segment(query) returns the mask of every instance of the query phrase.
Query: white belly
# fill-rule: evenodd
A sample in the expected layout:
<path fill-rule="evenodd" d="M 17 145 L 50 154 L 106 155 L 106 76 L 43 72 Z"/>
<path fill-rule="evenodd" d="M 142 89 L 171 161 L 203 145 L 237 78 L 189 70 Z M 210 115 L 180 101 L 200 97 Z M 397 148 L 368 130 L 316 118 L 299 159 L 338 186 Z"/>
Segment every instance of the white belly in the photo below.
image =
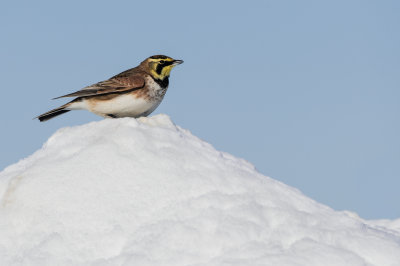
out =
<path fill-rule="evenodd" d="M 85 101 L 74 103 L 69 109 L 85 109 L 90 111 L 101 116 L 113 115 L 117 117 L 134 117 L 147 116 L 157 108 L 161 101 L 148 101 L 142 98 L 137 98 L 131 94 L 122 94 L 112 99 L 103 101 L 89 102 Z"/>

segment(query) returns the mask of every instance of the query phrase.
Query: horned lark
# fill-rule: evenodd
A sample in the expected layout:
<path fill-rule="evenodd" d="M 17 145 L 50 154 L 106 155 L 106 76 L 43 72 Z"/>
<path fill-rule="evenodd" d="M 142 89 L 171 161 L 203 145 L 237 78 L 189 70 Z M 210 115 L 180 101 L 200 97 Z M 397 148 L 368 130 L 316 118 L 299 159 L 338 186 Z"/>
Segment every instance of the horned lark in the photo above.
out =
<path fill-rule="evenodd" d="M 173 67 L 184 62 L 181 60 L 175 60 L 169 57 L 162 55 L 153 55 L 142 62 L 139 66 L 125 71 L 107 80 L 99 82 L 84 88 L 76 92 L 55 98 L 56 99 L 66 97 L 76 97 L 75 99 L 57 108 L 43 114 L 37 117 L 41 122 L 46 121 L 54 117 L 73 110 L 84 109 L 106 118 L 131 117 L 137 117 L 146 116 L 153 112 L 161 102 L 167 90 L 169 83 L 169 76 Z"/>

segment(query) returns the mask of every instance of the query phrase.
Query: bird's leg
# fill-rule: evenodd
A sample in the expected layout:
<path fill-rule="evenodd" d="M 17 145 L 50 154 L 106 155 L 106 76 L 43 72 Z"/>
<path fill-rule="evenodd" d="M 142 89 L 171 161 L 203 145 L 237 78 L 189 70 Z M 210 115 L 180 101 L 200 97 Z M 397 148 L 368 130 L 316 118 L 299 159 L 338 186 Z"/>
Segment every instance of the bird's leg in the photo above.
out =
<path fill-rule="evenodd" d="M 114 115 L 112 114 L 108 114 L 103 117 L 107 118 L 118 118 Z"/>

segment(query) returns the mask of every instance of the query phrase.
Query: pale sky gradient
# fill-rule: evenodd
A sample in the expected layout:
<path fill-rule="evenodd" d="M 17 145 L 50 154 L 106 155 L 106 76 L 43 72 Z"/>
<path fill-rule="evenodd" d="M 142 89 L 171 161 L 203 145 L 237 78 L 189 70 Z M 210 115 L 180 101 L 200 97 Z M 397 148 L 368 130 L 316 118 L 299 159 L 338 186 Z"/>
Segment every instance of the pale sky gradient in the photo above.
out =
<path fill-rule="evenodd" d="M 51 98 L 69 93 L 135 66 L 148 56 L 161 53 L 186 61 L 172 71 L 169 90 L 164 101 L 154 113 L 167 113 L 176 124 L 188 129 L 217 148 L 250 161 L 263 173 L 297 188 L 314 199 L 338 210 L 352 210 L 366 218 L 400 218 L 400 122 L 400 1 L 288 1 L 147 1 L 67 1 L 60 3 L 53 1 L 4 1 L 0 3 L 0 68 L 3 96 L 1 102 L 0 169 L 29 155 L 40 147 L 56 129 L 102 119 L 84 111 L 71 112 L 45 123 L 32 120 L 34 116 L 65 103 L 63 99 L 51 101 Z"/>

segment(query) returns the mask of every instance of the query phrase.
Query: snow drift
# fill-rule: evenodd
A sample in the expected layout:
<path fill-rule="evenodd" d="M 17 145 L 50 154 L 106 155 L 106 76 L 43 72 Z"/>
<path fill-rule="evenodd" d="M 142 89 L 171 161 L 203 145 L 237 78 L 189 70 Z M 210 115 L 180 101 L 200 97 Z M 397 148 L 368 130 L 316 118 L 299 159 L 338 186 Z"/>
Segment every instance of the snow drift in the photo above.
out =
<path fill-rule="evenodd" d="M 361 265 L 400 265 L 400 232 L 396 230 L 400 223 L 387 221 L 367 222 L 348 212 L 337 212 L 308 198 L 297 190 L 258 173 L 251 164 L 226 153 L 220 152 L 183 129 L 174 125 L 166 115 L 158 115 L 150 118 L 132 119 L 111 119 L 59 130 L 33 155 L 5 169 L 0 175 L 0 265 L 155 265 L 172 266 L 187 265 L 195 266 L 206 265 L 319 265 Z"/>

